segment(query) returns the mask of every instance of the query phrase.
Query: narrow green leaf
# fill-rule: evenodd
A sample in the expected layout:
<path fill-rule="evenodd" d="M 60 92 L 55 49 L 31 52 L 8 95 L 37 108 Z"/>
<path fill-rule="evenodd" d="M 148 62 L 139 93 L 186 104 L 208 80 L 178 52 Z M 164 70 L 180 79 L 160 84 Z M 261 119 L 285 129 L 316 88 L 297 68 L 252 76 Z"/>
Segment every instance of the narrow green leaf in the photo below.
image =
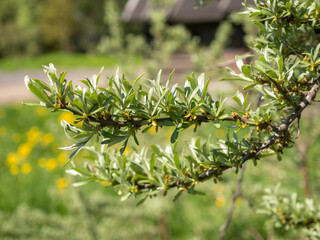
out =
<path fill-rule="evenodd" d="M 204 86 L 205 74 L 203 73 L 202 72 L 198 78 L 198 80 L 197 80 L 200 91 L 203 92 L 204 88 Z"/>
<path fill-rule="evenodd" d="M 153 174 L 153 172 L 155 164 L 156 158 L 156 154 L 154 153 L 151 154 L 149 165 L 150 167 L 150 173 Z"/>
<path fill-rule="evenodd" d="M 179 190 L 177 194 L 173 197 L 173 200 L 174 202 L 178 200 L 181 196 L 183 192 L 183 190 Z"/>
<path fill-rule="evenodd" d="M 159 86 L 160 84 L 161 77 L 162 71 L 162 69 L 160 69 L 158 73 L 156 81 Z"/>
<path fill-rule="evenodd" d="M 29 83 L 28 86 L 30 91 L 36 96 L 43 102 L 51 106 L 52 107 L 53 105 L 48 95 L 42 90 L 35 85 L 31 83 Z"/>
<path fill-rule="evenodd" d="M 139 142 L 137 138 L 136 134 L 133 135 L 135 143 L 139 146 Z"/>
<path fill-rule="evenodd" d="M 174 154 L 174 161 L 176 168 L 180 170 L 180 164 L 179 155 L 178 154 Z"/>
<path fill-rule="evenodd" d="M 121 196 L 121 201 L 125 201 L 131 197 L 132 193 L 130 192 L 128 193 L 122 197 Z"/>
<path fill-rule="evenodd" d="M 175 69 L 173 69 L 173 70 L 169 76 L 168 80 L 166 84 L 166 88 L 169 88 L 169 86 L 172 80 L 173 75 L 175 71 Z"/>
<path fill-rule="evenodd" d="M 179 133 L 179 129 L 177 128 L 176 128 L 171 136 L 170 140 L 172 144 L 175 143 L 178 137 Z"/>
<path fill-rule="evenodd" d="M 158 107 L 160 104 L 163 98 L 164 98 L 168 91 L 168 89 L 166 89 L 164 93 L 162 95 L 158 100 L 158 101 L 153 110 L 152 115 L 153 117 L 154 115 L 158 109 Z"/>
<path fill-rule="evenodd" d="M 63 73 L 62 71 L 59 77 L 59 80 L 60 84 L 64 84 L 63 83 L 65 79 L 65 77 L 67 73 L 67 71 L 64 71 Z"/>
<path fill-rule="evenodd" d="M 320 43 L 319 43 L 316 48 L 313 56 L 313 61 L 315 62 L 317 60 L 319 53 L 320 47 Z"/>
<path fill-rule="evenodd" d="M 282 55 L 278 60 L 278 62 L 279 74 L 281 75 L 283 71 L 284 66 L 283 57 Z"/>
<path fill-rule="evenodd" d="M 145 133 L 146 132 L 154 126 L 150 125 L 141 131 L 143 132 L 141 133 Z"/>
<path fill-rule="evenodd" d="M 118 136 L 104 130 L 102 130 L 101 133 L 105 138 L 117 138 L 121 136 Z"/>
<path fill-rule="evenodd" d="M 241 70 L 244 75 L 248 78 L 253 78 L 251 76 L 251 72 L 248 66 L 249 65 L 243 65 Z"/>
<path fill-rule="evenodd" d="M 130 164 L 130 168 L 137 174 L 139 174 L 143 175 L 144 173 L 144 171 L 142 167 L 137 163 L 132 161 Z M 145 177 L 144 175 L 143 177 Z"/>
<path fill-rule="evenodd" d="M 40 80 L 36 79 L 32 79 L 32 81 L 33 81 L 40 86 L 40 87 L 49 92 L 51 92 L 51 88 L 45 83 Z"/>
<path fill-rule="evenodd" d="M 134 82 L 133 85 L 134 88 L 143 76 L 144 74 L 145 73 L 142 74 L 139 76 L 138 77 Z"/>
<path fill-rule="evenodd" d="M 236 64 L 239 70 L 241 71 L 242 70 L 242 66 L 244 65 L 242 58 L 240 56 L 236 56 L 235 58 L 236 62 Z"/>
<path fill-rule="evenodd" d="M 156 155 L 161 155 L 161 150 L 159 146 L 157 145 L 151 145 L 151 147 L 154 153 L 158 154 Z"/>
<path fill-rule="evenodd" d="M 110 147 L 114 145 L 123 141 L 128 138 L 128 135 L 123 135 L 125 136 L 121 136 L 114 138 L 107 139 L 101 142 L 101 144 L 108 144 L 108 147 Z"/>
<path fill-rule="evenodd" d="M 128 137 L 123 144 L 120 150 L 120 152 L 121 156 L 124 152 L 127 146 L 127 145 L 129 138 L 130 137 Z"/>
<path fill-rule="evenodd" d="M 145 196 L 145 197 L 138 201 L 138 203 L 136 204 L 136 208 L 137 207 L 144 203 L 148 197 L 148 195 Z"/>
<path fill-rule="evenodd" d="M 77 148 L 76 150 L 72 152 L 67 161 L 63 166 L 65 167 L 73 158 L 85 145 L 87 142 L 84 142 L 78 145 L 74 145 L 78 147 Z"/>

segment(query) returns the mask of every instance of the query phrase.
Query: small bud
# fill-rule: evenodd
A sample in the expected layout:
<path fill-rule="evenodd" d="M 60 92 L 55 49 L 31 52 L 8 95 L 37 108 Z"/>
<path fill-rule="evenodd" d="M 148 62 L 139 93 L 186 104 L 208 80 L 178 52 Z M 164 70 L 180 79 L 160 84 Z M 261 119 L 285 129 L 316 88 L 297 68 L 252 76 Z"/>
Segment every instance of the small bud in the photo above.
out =
<path fill-rule="evenodd" d="M 29 85 L 31 82 L 30 78 L 26 75 L 24 78 L 24 81 L 27 89 L 30 90 L 29 87 Z"/>
<path fill-rule="evenodd" d="M 152 122 L 152 126 L 154 126 L 154 127 L 158 126 L 157 122 L 154 120 Z"/>

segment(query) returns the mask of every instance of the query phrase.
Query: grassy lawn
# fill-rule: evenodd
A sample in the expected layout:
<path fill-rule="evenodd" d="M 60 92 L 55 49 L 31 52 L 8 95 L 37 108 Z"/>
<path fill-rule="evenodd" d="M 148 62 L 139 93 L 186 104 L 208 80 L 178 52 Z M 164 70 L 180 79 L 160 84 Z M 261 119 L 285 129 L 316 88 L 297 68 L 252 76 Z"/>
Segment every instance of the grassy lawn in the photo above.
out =
<path fill-rule="evenodd" d="M 121 202 L 119 197 L 113 190 L 96 183 L 76 188 L 71 185 L 77 180 L 65 173 L 66 168 L 62 166 L 69 154 L 57 148 L 71 144 L 65 140 L 63 131 L 59 124 L 60 119 L 72 122 L 73 117 L 65 112 L 50 112 L 43 108 L 16 105 L 0 107 L 0 142 L 1 146 L 0 157 L 0 239 L 106 239 L 105 235 L 110 239 L 162 239 L 166 236 L 170 239 L 217 239 L 219 234 L 219 228 L 223 223 L 227 215 L 238 176 L 232 172 L 225 174 L 223 182 L 215 184 L 211 181 L 199 185 L 199 190 L 205 192 L 206 196 L 194 196 L 185 194 L 176 202 L 172 202 L 172 198 L 177 191 L 173 191 L 166 197 L 159 196 L 146 202 L 142 206 L 136 207 L 136 200 Z M 277 182 L 283 182 L 283 192 L 288 193 L 296 191 L 301 195 L 303 191 L 301 174 L 299 172 L 299 156 L 294 148 L 285 154 L 284 160 L 280 162 L 273 158 L 263 160 L 255 167 L 248 163 L 243 186 L 243 190 L 255 209 L 259 209 L 264 187 L 269 187 L 273 188 Z M 270 228 L 266 223 L 268 216 L 254 213 L 245 198 L 240 198 L 236 203 L 235 214 L 226 239 L 255 239 L 258 231 L 265 239 Z M 159 144 L 166 145 L 173 129 L 161 129 L 159 133 L 152 131 L 142 135 L 141 145 Z M 320 141 L 318 140 L 309 151 L 311 175 L 313 180 L 318 179 L 319 174 L 316 170 L 317 158 L 317 151 Z M 205 136 L 211 134 L 213 142 L 216 138 L 225 136 L 226 132 L 221 129 L 215 129 L 208 124 L 200 129 L 199 134 Z M 181 135 L 181 148 L 192 137 L 196 136 L 191 129 Z M 300 239 L 293 232 L 283 233 L 275 233 L 278 239 Z M 75 161 L 79 166 L 87 153 L 83 151 Z M 319 187 L 315 184 L 312 189 L 318 194 Z M 308 128 L 302 124 L 303 129 Z"/>
<path fill-rule="evenodd" d="M 107 67 L 112 66 L 120 65 L 123 60 L 112 56 L 100 55 L 93 55 L 78 53 L 66 53 L 58 52 L 56 53 L 51 53 L 33 57 L 19 57 L 0 59 L 0 70 L 12 71 L 22 69 L 39 69 L 39 67 L 45 63 L 53 62 L 57 67 L 62 68 L 85 67 L 97 67 L 99 68 L 103 66 Z M 130 62 L 137 65 L 142 63 L 142 59 L 138 56 L 130 57 Z"/>

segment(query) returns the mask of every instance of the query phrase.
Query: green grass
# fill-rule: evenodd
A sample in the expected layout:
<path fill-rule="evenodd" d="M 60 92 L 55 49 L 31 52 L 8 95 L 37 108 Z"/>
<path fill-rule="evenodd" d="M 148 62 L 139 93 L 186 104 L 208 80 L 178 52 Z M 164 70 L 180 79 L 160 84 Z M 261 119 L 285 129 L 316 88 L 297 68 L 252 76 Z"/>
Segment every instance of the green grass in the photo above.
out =
<path fill-rule="evenodd" d="M 50 53 L 38 56 L 32 57 L 14 57 L 10 58 L 0 59 L 0 70 L 12 71 L 22 69 L 39 69 L 42 65 L 46 65 L 50 63 L 54 63 L 56 67 L 63 68 L 91 67 L 101 68 L 102 66 L 107 67 L 121 65 L 122 59 L 116 58 L 115 56 L 99 55 L 94 55 L 78 53 L 69 53 L 57 52 L 55 53 Z M 138 65 L 141 64 L 142 60 L 139 56 L 130 56 L 130 63 Z"/>

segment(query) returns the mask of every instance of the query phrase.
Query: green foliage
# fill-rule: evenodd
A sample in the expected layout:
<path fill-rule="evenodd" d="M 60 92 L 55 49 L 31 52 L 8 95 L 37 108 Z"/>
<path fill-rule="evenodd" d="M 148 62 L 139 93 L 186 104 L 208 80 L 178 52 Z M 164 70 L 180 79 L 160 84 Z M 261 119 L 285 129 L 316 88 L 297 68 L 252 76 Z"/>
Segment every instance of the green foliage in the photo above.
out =
<path fill-rule="evenodd" d="M 274 154 L 280 159 L 284 149 L 293 145 L 295 135 L 299 130 L 299 121 L 302 113 L 315 98 L 320 86 L 319 67 L 320 63 L 319 52 L 320 46 L 316 30 L 320 29 L 319 14 L 319 2 L 291 0 L 282 1 L 272 0 L 268 1 L 255 1 L 255 7 L 248 7 L 246 12 L 259 30 L 258 36 L 252 44 L 253 50 L 251 64 L 245 64 L 240 56 L 235 59 L 239 72 L 229 71 L 234 76 L 221 79 L 244 82 L 244 89 L 260 93 L 262 105 L 254 106 L 252 98 L 246 93 L 236 92 L 232 97 L 234 104 L 230 107 L 225 106 L 226 99 L 216 99 L 208 92 L 209 84 L 204 74 L 187 76 L 183 88 L 176 85 L 171 86 L 172 74 L 166 82 L 161 81 L 161 70 L 155 80 L 150 80 L 148 85 L 141 83 L 141 76 L 133 81 L 129 81 L 117 71 L 114 77 L 108 78 L 107 87 L 98 87 L 98 82 L 101 74 L 82 81 L 87 87 L 74 86 L 65 79 L 66 73 L 58 74 L 52 63 L 44 68 L 49 84 L 26 76 L 25 81 L 29 90 L 40 99 L 41 105 L 56 111 L 69 111 L 76 116 L 74 123 L 62 122 L 66 135 L 74 144 L 67 148 L 73 150 L 67 163 L 72 162 L 73 158 L 82 148 L 91 151 L 93 155 L 83 168 L 76 166 L 70 172 L 85 179 L 81 184 L 91 181 L 103 182 L 123 193 L 123 200 L 133 196 L 141 198 L 138 204 L 161 193 L 166 195 L 170 189 L 177 189 L 175 200 L 184 192 L 192 194 L 202 194 L 197 187 L 198 183 L 211 179 L 217 182 L 228 169 L 234 169 L 236 173 L 250 159 L 255 167 L 258 161 L 267 156 Z M 225 120 L 231 124 L 225 138 L 217 140 L 215 144 L 197 139 L 191 140 L 188 150 L 183 151 L 177 150 L 177 140 L 183 130 L 193 126 L 196 132 L 199 126 L 207 125 L 218 128 Z M 139 146 L 139 133 L 146 133 L 153 125 L 157 132 L 159 128 L 172 128 L 170 140 L 173 145 L 169 145 L 164 149 L 157 145 L 152 145 L 150 151 L 147 147 L 128 155 L 124 153 L 131 139 Z M 157 21 L 155 28 L 155 47 L 163 46 L 164 29 L 163 22 Z M 305 217 L 298 212 L 293 220 L 291 213 L 297 209 L 288 207 L 289 222 L 294 227 L 299 227 L 300 220 Z M 85 146 L 95 140 L 99 150 Z M 119 152 L 109 148 L 121 143 Z M 163 19 L 163 13 L 159 13 L 155 18 Z M 272 214 L 279 214 L 273 211 L 277 206 L 272 204 Z M 298 127 L 293 123 L 298 120 Z"/>
<path fill-rule="evenodd" d="M 293 194 L 289 197 L 284 196 L 279 193 L 279 189 L 280 185 L 273 191 L 269 189 L 266 190 L 267 195 L 264 196 L 262 204 L 263 208 L 259 212 L 270 216 L 272 222 L 276 228 L 281 228 L 287 230 L 295 229 L 302 230 L 305 234 L 308 239 L 313 239 L 317 240 L 320 239 L 320 227 L 319 223 L 320 219 L 320 207 L 314 203 L 313 199 L 306 199 L 302 202 L 297 199 L 297 194 Z"/>
<path fill-rule="evenodd" d="M 1 11 L 0 16 L 0 32 L 1 36 L 0 43 L 0 57 L 15 56 L 34 56 L 43 53 L 62 50 L 69 51 L 82 51 L 90 52 L 95 48 L 98 40 L 104 31 L 103 18 L 103 0 L 98 0 L 94 2 L 89 2 L 84 0 L 80 0 L 76 2 L 69 1 L 33 0 L 29 1 L 3 0 L 0 4 Z"/>
<path fill-rule="evenodd" d="M 123 26 L 121 22 L 119 6 L 115 0 L 106 0 L 105 3 L 105 14 L 104 21 L 107 26 L 109 30 L 109 36 L 102 38 L 100 43 L 98 46 L 98 52 L 102 53 L 113 54 L 118 54 L 123 51 L 124 45 L 124 39 Z"/>
<path fill-rule="evenodd" d="M 72 38 L 74 37 L 76 24 L 73 13 L 74 11 L 73 1 L 67 0 L 61 0 L 55 1 L 49 0 L 44 3 L 41 15 L 39 19 L 40 23 L 40 34 L 44 45 L 48 48 L 56 50 L 69 51 L 72 49 Z"/>
<path fill-rule="evenodd" d="M 37 4 L 38 0 L 25 1 L 7 0 L 3 0 L 0 4 L 0 26 L 0 35 L 2 36 L 0 39 L 0 57 L 5 56 L 11 55 L 15 55 L 23 53 L 27 55 L 32 55 L 36 54 L 41 50 L 39 47 L 39 30 L 36 25 L 37 17 L 39 13 L 39 8 Z"/>
<path fill-rule="evenodd" d="M 153 0 L 155 1 L 152 2 L 153 8 L 150 14 L 150 23 L 151 27 L 150 31 L 153 39 L 150 47 L 151 47 L 148 58 L 150 59 L 149 63 L 147 67 L 149 72 L 154 74 L 159 67 L 164 67 L 168 62 L 172 54 L 180 50 L 185 50 L 188 45 L 192 45 L 194 43 L 194 39 L 192 39 L 191 35 L 185 27 L 181 25 L 177 25 L 169 26 L 166 21 L 167 11 L 168 13 L 168 8 L 174 4 L 174 1 L 165 1 L 167 2 Z"/>
<path fill-rule="evenodd" d="M 189 46 L 188 52 L 189 51 L 191 56 L 191 60 L 195 65 L 196 70 L 201 70 L 208 66 L 208 63 L 213 64 L 214 64 L 218 63 L 221 59 L 223 52 L 225 49 L 230 40 L 231 35 L 233 30 L 232 25 L 230 21 L 226 20 L 226 21 L 221 22 L 217 30 L 216 31 L 215 38 L 211 43 L 208 48 L 204 48 L 199 46 L 199 44 L 194 41 Z"/>
<path fill-rule="evenodd" d="M 180 25 L 171 26 L 167 23 L 166 16 L 169 8 L 173 6 L 174 1 L 165 1 L 165 2 L 153 0 L 149 3 L 152 8 L 150 12 L 150 33 L 152 38 L 150 43 L 147 42 L 144 36 L 132 33 L 125 33 L 125 25 L 121 23 L 119 5 L 116 1 L 105 1 L 105 22 L 108 27 L 108 34 L 102 38 L 97 48 L 98 53 L 103 54 L 113 54 L 128 62 L 128 56 L 138 54 L 147 59 L 146 66 L 148 72 L 153 74 L 161 67 L 165 67 L 173 53 L 174 53 L 180 50 L 185 50 L 185 45 L 194 45 L 195 43 L 190 34 L 184 26 Z"/>

